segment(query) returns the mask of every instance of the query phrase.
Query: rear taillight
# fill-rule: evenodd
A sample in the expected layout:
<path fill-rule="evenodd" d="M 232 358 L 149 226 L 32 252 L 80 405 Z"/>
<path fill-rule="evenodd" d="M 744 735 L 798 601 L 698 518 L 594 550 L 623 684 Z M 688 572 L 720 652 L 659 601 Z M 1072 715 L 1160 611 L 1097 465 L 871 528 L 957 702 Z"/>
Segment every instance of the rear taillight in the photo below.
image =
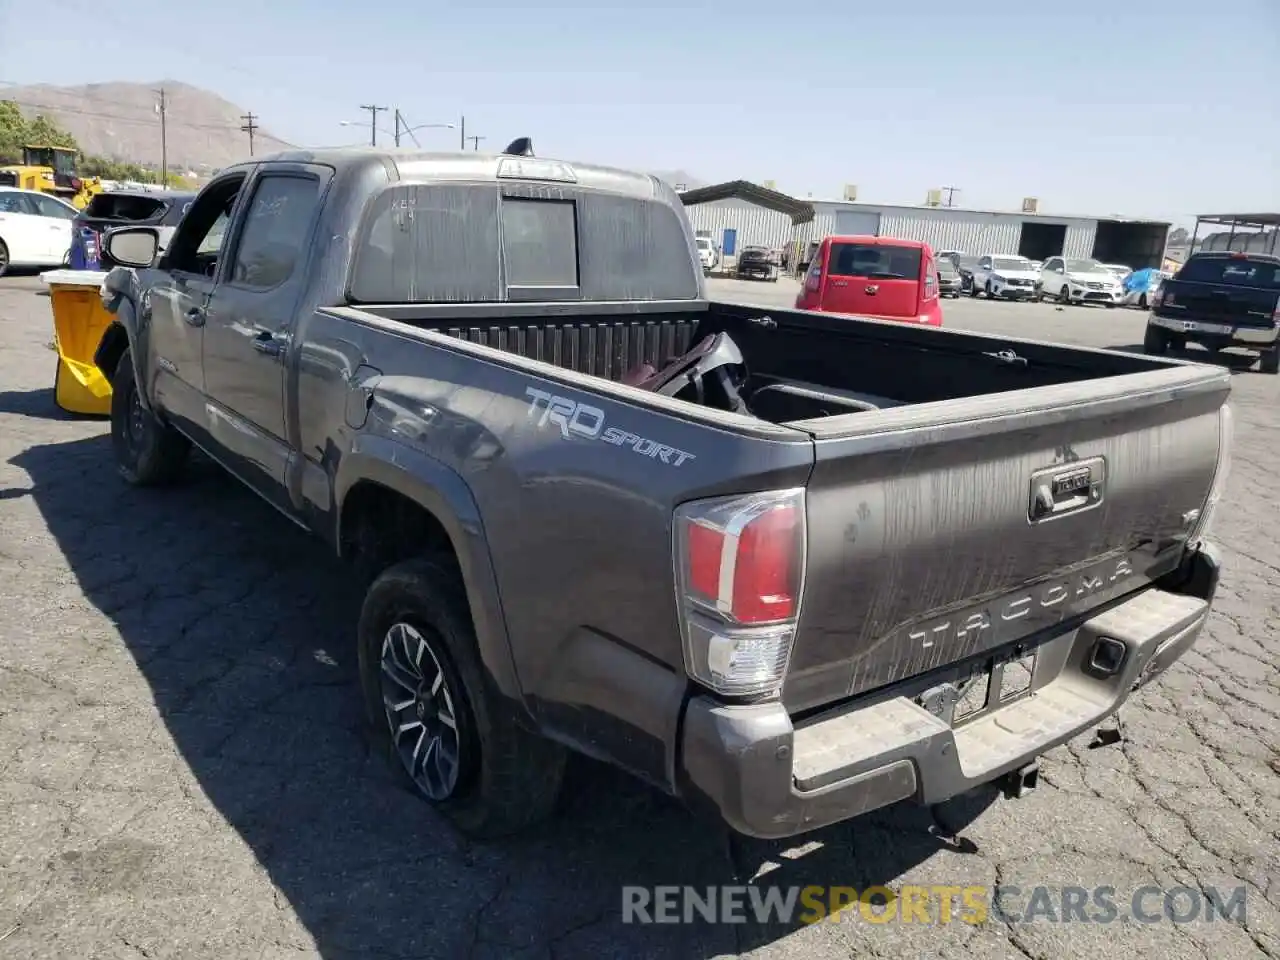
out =
<path fill-rule="evenodd" d="M 757 696 L 777 693 L 785 676 L 795 632 L 804 577 L 806 534 L 803 489 L 796 489 L 693 502 L 679 507 L 675 513 L 677 585 L 687 672 L 693 679 L 718 693 L 730 696 Z"/>
<path fill-rule="evenodd" d="M 806 290 L 810 292 L 816 292 L 820 289 L 822 273 L 822 269 L 820 261 L 816 259 L 811 265 L 806 278 Z"/>
<path fill-rule="evenodd" d="M 1219 410 L 1219 448 L 1216 468 L 1210 491 L 1188 540 L 1189 544 L 1198 544 L 1208 537 L 1217 508 L 1224 494 L 1230 471 L 1234 438 L 1234 421 L 1230 405 L 1224 404 Z"/>

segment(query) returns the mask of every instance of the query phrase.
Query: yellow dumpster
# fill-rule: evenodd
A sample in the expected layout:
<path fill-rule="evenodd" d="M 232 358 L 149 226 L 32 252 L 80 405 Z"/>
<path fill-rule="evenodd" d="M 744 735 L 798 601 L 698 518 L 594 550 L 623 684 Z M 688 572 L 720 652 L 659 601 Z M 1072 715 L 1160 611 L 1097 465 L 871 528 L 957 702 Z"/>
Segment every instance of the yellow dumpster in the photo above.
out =
<path fill-rule="evenodd" d="M 55 402 L 62 409 L 73 413 L 97 415 L 110 415 L 111 387 L 108 377 L 93 364 L 93 356 L 112 318 L 101 301 L 99 291 L 106 272 L 63 269 L 45 272 L 40 277 L 49 288 L 54 327 L 54 345 L 59 356 L 55 379 Z"/>

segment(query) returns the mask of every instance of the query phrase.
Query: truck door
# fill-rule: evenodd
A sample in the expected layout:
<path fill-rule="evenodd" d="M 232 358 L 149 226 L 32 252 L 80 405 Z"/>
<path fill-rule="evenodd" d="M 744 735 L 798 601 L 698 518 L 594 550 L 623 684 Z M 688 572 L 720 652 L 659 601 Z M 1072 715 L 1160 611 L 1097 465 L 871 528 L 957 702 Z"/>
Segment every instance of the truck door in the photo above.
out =
<path fill-rule="evenodd" d="M 216 447 L 228 458 L 227 466 L 282 508 L 288 502 L 283 485 L 290 451 L 285 416 L 285 378 L 296 314 L 306 283 L 305 271 L 312 245 L 313 225 L 328 178 L 327 171 L 301 164 L 274 163 L 263 167 L 247 188 L 248 194 L 233 230 L 227 265 L 209 302 L 202 351 L 206 405 L 206 427 Z"/>
<path fill-rule="evenodd" d="M 150 396 L 170 417 L 182 421 L 190 431 L 204 431 L 204 382 L 202 370 L 202 351 L 207 309 L 225 247 L 228 223 L 247 174 L 242 169 L 211 182 L 200 194 L 160 260 L 158 278 L 149 289 L 139 319 L 145 329 L 146 370 L 151 372 Z"/>

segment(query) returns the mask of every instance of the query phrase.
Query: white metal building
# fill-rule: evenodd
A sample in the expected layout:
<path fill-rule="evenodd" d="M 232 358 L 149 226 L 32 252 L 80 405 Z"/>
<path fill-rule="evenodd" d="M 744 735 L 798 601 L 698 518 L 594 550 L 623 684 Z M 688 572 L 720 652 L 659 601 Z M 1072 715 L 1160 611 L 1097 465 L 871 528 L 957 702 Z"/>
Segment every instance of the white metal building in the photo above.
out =
<path fill-rule="evenodd" d="M 801 201 L 741 180 L 682 193 L 690 220 L 698 234 L 712 237 L 729 261 L 737 249 L 750 244 L 780 249 L 795 241 L 819 240 L 827 235 L 862 235 L 889 236 L 925 241 L 936 250 L 959 250 L 976 255 L 987 253 L 1021 254 L 1041 261 L 1051 256 L 1092 257 L 1137 268 L 1161 265 L 1170 224 L 1164 222 L 943 208 L 882 205 L 830 200 Z"/>

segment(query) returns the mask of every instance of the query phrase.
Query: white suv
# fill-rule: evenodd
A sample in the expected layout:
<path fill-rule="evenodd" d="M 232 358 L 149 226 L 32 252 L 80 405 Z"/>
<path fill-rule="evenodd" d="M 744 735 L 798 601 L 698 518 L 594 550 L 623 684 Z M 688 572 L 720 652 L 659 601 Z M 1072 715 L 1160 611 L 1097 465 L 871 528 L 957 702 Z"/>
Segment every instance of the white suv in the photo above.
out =
<path fill-rule="evenodd" d="M 1101 303 L 1111 308 L 1122 302 L 1124 293 L 1123 283 L 1104 265 L 1094 259 L 1054 257 L 1046 261 L 1041 273 L 1041 285 L 1044 298 L 1055 298 L 1062 303 Z"/>

